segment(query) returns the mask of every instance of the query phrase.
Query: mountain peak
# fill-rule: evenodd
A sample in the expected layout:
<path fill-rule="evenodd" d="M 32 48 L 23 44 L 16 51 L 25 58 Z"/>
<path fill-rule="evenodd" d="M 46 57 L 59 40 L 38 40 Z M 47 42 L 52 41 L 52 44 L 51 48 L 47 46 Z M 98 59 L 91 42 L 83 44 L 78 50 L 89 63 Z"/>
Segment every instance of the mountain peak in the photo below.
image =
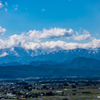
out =
<path fill-rule="evenodd" d="M 24 64 L 28 64 L 33 61 L 51 61 L 49 60 L 56 62 L 60 62 L 58 63 L 65 61 L 70 61 L 75 58 L 78 57 L 83 57 L 92 58 L 100 60 L 100 48 L 92 49 L 83 49 L 79 48 L 75 49 L 63 50 L 55 51 L 47 53 L 48 52 L 44 52 L 41 50 L 33 51 L 35 50 L 27 50 L 23 48 L 19 47 L 14 47 L 12 48 L 0 49 L 0 54 L 1 56 L 5 51 L 7 55 L 8 53 L 9 55 L 2 56 L 0 57 L 0 61 L 1 65 L 2 63 L 17 62 Z"/>

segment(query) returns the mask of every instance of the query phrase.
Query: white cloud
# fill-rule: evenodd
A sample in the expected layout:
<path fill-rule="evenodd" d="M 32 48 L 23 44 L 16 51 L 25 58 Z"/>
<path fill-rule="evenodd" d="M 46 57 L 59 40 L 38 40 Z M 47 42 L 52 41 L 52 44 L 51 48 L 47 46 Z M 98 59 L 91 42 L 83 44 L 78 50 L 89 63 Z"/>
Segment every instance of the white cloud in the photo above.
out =
<path fill-rule="evenodd" d="M 15 10 L 18 10 L 16 7 Z"/>
<path fill-rule="evenodd" d="M 6 8 L 3 9 L 7 12 L 8 9 Z"/>
<path fill-rule="evenodd" d="M 72 39 L 80 41 L 81 40 L 88 40 L 92 39 L 91 34 L 84 34 L 82 35 L 74 35 L 73 34 Z"/>
<path fill-rule="evenodd" d="M 84 29 L 83 32 L 83 34 L 89 34 L 89 31 L 88 31 Z"/>
<path fill-rule="evenodd" d="M 76 35 L 72 35 L 71 38 L 75 40 L 81 41 L 82 40 L 90 40 L 94 38 L 91 37 L 91 33 L 90 35 L 89 32 L 84 29 L 83 32 L 83 34 L 81 35 L 78 34 L 82 32 L 79 31 L 79 33 L 76 31 L 75 30 Z"/>
<path fill-rule="evenodd" d="M 6 31 L 6 29 L 1 27 L 0 25 L 0 35 L 3 35 Z"/>
<path fill-rule="evenodd" d="M 93 41 L 91 43 L 90 41 L 91 47 L 96 48 L 96 47 L 100 47 L 100 39 L 93 39 Z"/>
<path fill-rule="evenodd" d="M 27 49 L 25 50 L 29 50 L 31 49 L 36 51 L 37 50 L 42 50 L 40 51 L 49 53 L 53 51 L 66 50 L 80 48 L 84 48 L 86 49 L 91 48 L 95 48 L 100 47 L 100 39 L 96 40 L 98 39 L 94 39 L 90 42 L 81 44 L 82 43 L 67 43 L 63 41 L 49 41 L 51 42 L 47 41 L 48 42 L 35 43 L 28 40 L 28 37 L 23 34 L 19 35 L 16 35 L 10 36 L 8 40 L 2 41 L 4 40 L 0 39 L 0 49 L 9 48 L 11 48 L 12 52 L 14 50 L 13 47 L 21 47 Z"/>
<path fill-rule="evenodd" d="M 31 49 L 36 51 L 37 50 L 42 50 L 40 51 L 49 53 L 53 51 L 66 50 L 80 48 L 89 49 L 90 48 L 94 49 L 95 48 L 100 47 L 100 38 L 99 40 L 95 39 L 94 38 L 91 42 L 80 44 L 82 43 L 67 43 L 63 41 L 52 41 L 48 42 L 50 41 L 40 43 L 28 42 L 27 42 L 21 46 L 27 50 Z"/>
<path fill-rule="evenodd" d="M 14 5 L 14 10 L 18 10 L 18 5 Z"/>
<path fill-rule="evenodd" d="M 22 33 L 21 35 L 16 35 L 16 34 L 9 37 L 8 39 L 4 40 L 0 39 L 0 49 L 9 48 L 11 48 L 11 51 L 14 51 L 14 48 L 12 47 L 21 47 L 27 49 L 25 50 L 29 50 L 31 49 L 36 51 L 37 50 L 41 50 L 42 52 L 46 52 L 48 53 L 53 51 L 66 50 L 70 49 L 83 48 L 87 49 L 90 48 L 95 48 L 100 47 L 100 39 L 96 39 L 94 38 L 90 41 L 92 42 L 85 43 L 81 44 L 83 43 L 69 43 L 62 41 L 53 41 L 39 42 L 35 42 L 33 41 L 38 41 L 42 39 L 50 39 L 64 37 L 73 37 L 73 39 L 79 40 L 83 40 L 83 39 L 85 40 L 90 38 L 92 36 L 88 33 L 86 33 L 82 35 L 76 34 L 78 35 L 73 35 L 72 32 L 73 34 L 73 30 L 71 29 L 68 30 L 60 28 L 53 28 L 49 30 L 45 29 L 43 29 L 43 31 L 30 30 L 27 34 Z M 5 32 L 4 30 L 3 32 Z"/>
<path fill-rule="evenodd" d="M 100 34 L 97 33 L 96 35 L 98 36 Z"/>
<path fill-rule="evenodd" d="M 16 34 L 9 37 L 9 39 L 4 41 L 6 45 L 7 44 L 6 46 L 10 47 L 15 46 L 21 46 L 25 43 L 26 43 L 27 38 L 23 33 L 20 35 L 16 35 Z"/>
<path fill-rule="evenodd" d="M 36 42 L 39 42 L 43 39 L 51 39 L 55 38 L 68 37 L 72 36 L 73 30 L 72 29 L 68 30 L 60 28 L 52 28 L 49 30 L 48 30 L 44 28 L 43 31 L 30 30 L 27 34 L 29 34 L 30 39 Z"/>
<path fill-rule="evenodd" d="M 49 30 L 45 29 L 43 29 L 43 33 L 41 34 L 40 39 L 46 39 L 44 38 L 51 39 L 55 38 L 66 37 L 64 36 L 68 37 L 72 35 L 73 31 L 72 29 L 68 30 L 59 28 L 54 28 L 53 30 L 53 28 Z"/>
<path fill-rule="evenodd" d="M 80 34 L 76 31 L 75 30 L 76 35 L 78 35 Z"/>
<path fill-rule="evenodd" d="M 5 5 L 8 6 L 8 4 L 9 3 L 5 2 Z"/>
<path fill-rule="evenodd" d="M 19 35 L 14 35 L 9 37 L 9 39 L 4 41 L 0 39 L 0 49 L 9 48 L 11 48 L 11 51 L 14 51 L 14 48 L 12 47 L 21 47 L 27 49 L 25 50 L 29 50 L 31 49 L 36 51 L 38 50 L 42 50 L 40 51 L 49 53 L 53 51 L 66 50 L 80 48 L 84 48 L 86 49 L 91 48 L 95 48 L 100 47 L 100 39 L 96 40 L 98 39 L 94 39 L 90 42 L 81 44 L 82 43 L 67 43 L 63 41 L 49 41 L 51 42 L 47 41 L 48 42 L 35 43 L 28 40 L 28 37 L 23 34 Z"/>
<path fill-rule="evenodd" d="M 5 52 L 1 54 L 0 57 L 3 57 L 9 55 L 9 54 Z"/>
<path fill-rule="evenodd" d="M 52 28 L 48 30 L 44 28 L 43 31 L 30 30 L 27 34 L 28 34 L 31 41 L 39 42 L 44 39 L 52 39 L 56 38 L 67 37 L 67 39 L 73 38 L 72 39 L 80 41 L 83 40 L 91 40 L 92 38 L 90 33 L 89 35 L 89 32 L 85 30 L 83 30 L 83 34 L 82 35 L 78 34 L 81 32 L 77 33 L 79 32 L 75 31 L 76 35 L 73 34 L 73 30 L 71 29 L 67 30 L 62 28 Z"/>
<path fill-rule="evenodd" d="M 31 30 L 27 33 L 29 36 L 29 38 L 31 41 L 40 42 L 40 35 L 43 33 L 41 31 Z"/>
<path fill-rule="evenodd" d="M 4 7 L 3 6 L 3 5 L 0 1 L 0 8 Z"/>
<path fill-rule="evenodd" d="M 42 12 L 46 10 L 44 9 L 41 10 Z"/>

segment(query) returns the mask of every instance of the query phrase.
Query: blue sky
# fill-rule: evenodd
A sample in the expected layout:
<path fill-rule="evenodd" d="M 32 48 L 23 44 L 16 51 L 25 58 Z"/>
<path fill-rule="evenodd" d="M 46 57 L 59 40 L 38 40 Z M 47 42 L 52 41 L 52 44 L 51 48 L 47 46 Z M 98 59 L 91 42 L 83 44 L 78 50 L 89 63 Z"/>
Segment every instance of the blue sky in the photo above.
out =
<path fill-rule="evenodd" d="M 90 45 L 95 45 L 98 47 L 100 36 L 100 11 L 100 0 L 1 0 L 0 3 L 1 3 L 0 12 L 0 25 L 2 29 L 5 29 L 5 31 L 1 32 L 1 34 L 0 39 L 4 42 L 4 46 L 6 42 L 4 41 L 12 41 L 9 39 L 11 35 L 13 37 L 15 34 L 19 36 L 24 32 L 24 38 L 27 38 L 26 34 L 30 34 L 30 36 L 33 36 L 33 39 L 28 40 L 28 42 L 38 43 L 37 42 L 37 41 L 43 43 L 50 41 L 49 42 L 54 41 L 52 42 L 62 41 L 68 43 L 80 43 L 84 45 L 84 43 L 90 44 L 89 43 L 90 42 L 95 44 L 92 44 Z M 57 29 L 66 29 L 66 31 L 62 30 L 64 31 L 60 33 L 59 34 Z M 47 33 L 43 32 L 43 30 L 44 28 L 49 31 Z M 31 30 L 35 31 L 34 30 L 38 31 L 38 34 L 36 31 L 35 33 L 29 32 Z M 49 30 L 56 28 L 54 32 L 54 29 L 52 32 Z M 70 32 L 70 29 L 74 30 L 72 31 L 74 32 Z M 34 34 L 35 35 L 35 41 L 34 39 Z M 38 36 L 41 34 L 42 34 L 40 37 Z M 68 32 L 68 34 L 65 33 Z M 36 37 L 37 34 L 38 37 Z M 16 39 L 18 39 L 17 36 Z M 26 41 L 26 39 L 23 40 Z M 95 43 L 93 41 L 95 40 Z M 70 34 L 71 36 L 68 35 Z"/>

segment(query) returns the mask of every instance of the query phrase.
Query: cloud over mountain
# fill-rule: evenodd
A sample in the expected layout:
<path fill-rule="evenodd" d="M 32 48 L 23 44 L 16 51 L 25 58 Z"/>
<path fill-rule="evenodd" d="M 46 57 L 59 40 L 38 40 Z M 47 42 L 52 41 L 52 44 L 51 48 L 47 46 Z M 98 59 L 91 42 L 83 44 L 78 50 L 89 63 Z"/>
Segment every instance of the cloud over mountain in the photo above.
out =
<path fill-rule="evenodd" d="M 64 37 L 68 37 L 72 36 L 73 30 L 71 29 L 68 30 L 60 28 L 52 28 L 49 30 L 48 30 L 44 28 L 43 31 L 30 30 L 27 34 L 29 34 L 29 38 L 34 41 L 37 42 L 39 42 L 43 39 L 51 39 Z"/>
<path fill-rule="evenodd" d="M 100 47 L 100 39 L 92 38 L 88 31 L 83 31 L 84 33 L 82 35 L 78 34 L 75 35 L 73 30 L 72 29 L 66 30 L 68 29 L 58 28 L 52 28 L 48 30 L 47 29 L 43 29 L 43 31 L 30 30 L 27 34 L 23 33 L 19 35 L 15 34 L 9 37 L 8 39 L 4 40 L 0 39 L 0 49 L 10 48 L 17 47 L 21 47 L 27 50 L 33 49 L 31 50 L 42 50 L 44 52 L 49 52 L 63 50 L 73 49 L 80 48 L 86 48 L 84 49 L 93 48 Z M 75 40 L 88 40 L 90 39 L 91 41 L 87 43 L 82 43 L 72 42 L 68 42 L 61 40 L 60 41 L 59 38 L 62 38 L 64 37 L 68 37 L 69 39 L 71 38 Z M 5 33 L 6 29 L 1 27 L 0 28 L 0 34 L 3 35 Z M 43 42 L 42 40 L 45 39 L 52 39 L 52 40 L 53 41 L 47 41 Z M 57 42 L 53 40 L 55 38 L 58 38 Z"/>

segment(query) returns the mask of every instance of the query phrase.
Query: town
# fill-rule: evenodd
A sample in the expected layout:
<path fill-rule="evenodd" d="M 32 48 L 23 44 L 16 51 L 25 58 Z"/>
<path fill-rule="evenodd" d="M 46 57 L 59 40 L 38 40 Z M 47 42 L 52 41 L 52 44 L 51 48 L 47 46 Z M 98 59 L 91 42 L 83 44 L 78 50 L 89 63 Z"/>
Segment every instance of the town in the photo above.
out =
<path fill-rule="evenodd" d="M 19 100 L 51 100 L 86 100 L 99 100 L 100 98 L 100 80 L 98 79 L 94 79 L 70 78 L 38 78 L 36 79 L 28 79 L 22 80 L 24 79 L 18 80 L 0 80 L 0 99 L 4 99 L 8 100 L 12 99 Z"/>

